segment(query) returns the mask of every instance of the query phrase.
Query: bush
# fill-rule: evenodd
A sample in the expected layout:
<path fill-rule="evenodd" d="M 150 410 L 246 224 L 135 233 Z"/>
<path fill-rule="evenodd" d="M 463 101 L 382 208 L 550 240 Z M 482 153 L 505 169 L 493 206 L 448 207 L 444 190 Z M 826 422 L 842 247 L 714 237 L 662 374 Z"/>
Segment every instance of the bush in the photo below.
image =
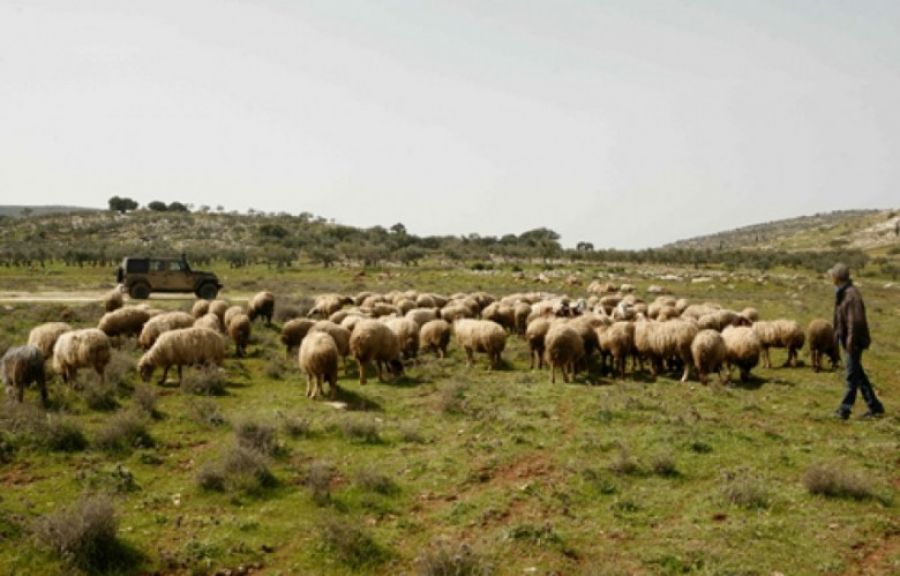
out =
<path fill-rule="evenodd" d="M 220 459 L 206 464 L 199 472 L 197 480 L 200 487 L 209 490 L 222 490 L 252 492 L 271 487 L 277 484 L 277 480 L 270 470 L 264 455 L 254 450 L 237 445 L 229 449 Z"/>
<path fill-rule="evenodd" d="M 227 382 L 222 372 L 216 367 L 206 367 L 201 369 L 189 370 L 183 377 L 181 385 L 181 390 L 185 393 L 203 396 L 221 396 L 227 394 L 226 386 Z"/>
<path fill-rule="evenodd" d="M 108 380 L 102 382 L 94 373 L 92 376 L 85 379 L 82 385 L 82 395 L 88 407 L 93 410 L 102 411 L 112 411 L 119 407 L 119 403 L 116 398 L 116 388 L 114 384 Z"/>
<path fill-rule="evenodd" d="M 277 434 L 276 428 L 270 425 L 251 420 L 242 420 L 235 427 L 235 434 L 238 445 L 247 448 L 254 450 L 265 455 L 272 455 L 278 449 Z"/>
<path fill-rule="evenodd" d="M 195 422 L 201 425 L 211 427 L 223 426 L 227 422 L 221 413 L 217 403 L 210 399 L 199 399 L 189 403 L 189 416 Z"/>
<path fill-rule="evenodd" d="M 400 426 L 399 435 L 400 439 L 404 442 L 421 444 L 426 442 L 426 439 L 419 429 L 418 422 L 407 422 Z"/>
<path fill-rule="evenodd" d="M 725 498 L 731 503 L 744 508 L 753 509 L 769 508 L 771 501 L 771 497 L 768 491 L 759 479 L 746 470 L 741 469 L 733 472 L 725 472 L 723 476 L 724 484 L 722 491 Z"/>
<path fill-rule="evenodd" d="M 666 477 L 673 477 L 678 475 L 677 464 L 674 456 L 668 453 L 663 453 L 661 454 L 657 454 L 651 461 L 651 468 L 654 474 Z"/>
<path fill-rule="evenodd" d="M 384 495 L 394 494 L 399 492 L 399 487 L 389 476 L 377 470 L 366 468 L 357 472 L 356 479 L 357 483 L 361 488 Z"/>
<path fill-rule="evenodd" d="M 116 390 L 121 390 L 129 387 L 128 380 L 131 375 L 135 374 L 136 368 L 136 364 L 134 360 L 130 355 L 123 351 L 114 349 L 104 372 L 104 380 Z"/>
<path fill-rule="evenodd" d="M 118 524 L 112 502 L 106 495 L 81 498 L 77 503 L 54 514 L 47 515 L 38 521 L 35 531 L 39 542 L 49 546 L 67 563 L 87 572 L 108 571 L 117 568 L 121 569 L 130 564 L 128 556 L 117 537 Z"/>
<path fill-rule="evenodd" d="M 44 429 L 43 444 L 47 449 L 64 452 L 73 452 L 82 450 L 86 448 L 88 443 L 81 426 L 78 422 L 72 419 L 63 417 L 52 417 L 48 415 Z"/>
<path fill-rule="evenodd" d="M 464 402 L 465 398 L 464 394 L 466 387 L 463 383 L 452 383 L 442 388 L 440 392 L 439 407 L 444 414 L 460 414 L 464 412 L 465 408 Z"/>
<path fill-rule="evenodd" d="M 803 484 L 811 494 L 818 494 L 828 497 L 847 498 L 859 500 L 874 498 L 875 494 L 871 482 L 859 472 L 846 469 L 846 466 L 836 463 L 821 463 L 810 466 L 806 471 L 803 478 Z"/>
<path fill-rule="evenodd" d="M 324 547 L 329 551 L 341 562 L 354 569 L 383 563 L 388 557 L 387 552 L 375 542 L 373 538 L 357 525 L 338 519 L 330 519 L 321 526 L 320 532 L 322 535 Z"/>
<path fill-rule="evenodd" d="M 439 541 L 434 544 L 420 556 L 416 559 L 417 573 L 421 576 L 470 576 L 487 575 L 492 573 L 491 567 L 465 543 L 453 545 L 443 541 Z"/>
<path fill-rule="evenodd" d="M 293 438 L 310 436 L 311 431 L 310 420 L 294 415 L 287 415 L 281 414 L 281 427 L 285 434 Z"/>
<path fill-rule="evenodd" d="M 100 430 L 95 441 L 96 445 L 100 448 L 107 451 L 125 451 L 135 448 L 148 448 L 154 446 L 154 441 L 148 432 L 145 419 L 135 411 L 126 411 L 115 414 L 104 428 Z"/>
<path fill-rule="evenodd" d="M 159 418 L 160 415 L 156 407 L 158 399 L 158 395 L 154 387 L 145 383 L 141 383 L 135 388 L 134 395 L 134 406 L 151 418 Z"/>
<path fill-rule="evenodd" d="M 19 444 L 23 443 L 51 450 L 68 452 L 82 450 L 88 445 L 81 427 L 75 420 L 46 413 L 33 405 L 9 401 L 0 408 L 0 430 L 3 434 L 4 451 L 9 457 Z"/>
<path fill-rule="evenodd" d="M 359 417 L 353 417 L 349 416 L 341 421 L 340 427 L 343 434 L 347 439 L 373 444 L 381 442 L 378 426 L 372 419 Z"/>
<path fill-rule="evenodd" d="M 305 476 L 304 483 L 311 491 L 313 499 L 317 504 L 321 506 L 330 502 L 330 495 L 331 483 L 335 475 L 334 467 L 329 463 L 321 460 L 317 460 L 310 463 Z"/>
<path fill-rule="evenodd" d="M 616 474 L 625 475 L 631 475 L 639 473 L 640 471 L 637 461 L 633 458 L 628 450 L 625 446 L 620 446 L 615 458 L 613 460 L 609 465 L 609 469 Z"/>

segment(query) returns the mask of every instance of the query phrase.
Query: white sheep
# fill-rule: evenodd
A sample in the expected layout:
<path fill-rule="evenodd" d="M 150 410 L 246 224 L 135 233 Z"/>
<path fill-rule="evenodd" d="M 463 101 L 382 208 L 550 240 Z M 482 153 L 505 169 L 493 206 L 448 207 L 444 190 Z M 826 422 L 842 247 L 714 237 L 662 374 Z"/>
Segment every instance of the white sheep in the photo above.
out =
<path fill-rule="evenodd" d="M 561 322 L 555 322 L 550 327 L 545 337 L 544 344 L 546 361 L 551 367 L 550 381 L 555 384 L 555 373 L 557 368 L 561 368 L 564 382 L 570 382 L 574 380 L 578 363 L 584 354 L 584 345 L 582 337 L 569 323 Z"/>
<path fill-rule="evenodd" d="M 79 368 L 92 367 L 97 372 L 103 382 L 105 378 L 105 369 L 111 358 L 111 346 L 109 338 L 104 332 L 98 329 L 90 328 L 66 332 L 59 336 L 54 346 L 53 355 L 53 362 L 54 370 L 61 375 L 65 383 L 73 383 Z"/>
<path fill-rule="evenodd" d="M 301 343 L 298 355 L 298 362 L 301 370 L 306 374 L 307 382 L 306 396 L 312 399 L 317 397 L 325 381 L 329 384 L 329 397 L 334 398 L 337 392 L 338 348 L 334 339 L 325 331 L 310 331 Z"/>
<path fill-rule="evenodd" d="M 182 382 L 182 366 L 210 365 L 218 366 L 222 364 L 225 354 L 224 339 L 215 331 L 205 328 L 192 327 L 169 331 L 161 334 L 151 348 L 140 358 L 137 367 L 143 381 L 149 382 L 155 368 L 163 368 L 163 373 L 159 384 L 165 383 L 170 367 L 177 366 L 178 382 Z"/>
<path fill-rule="evenodd" d="M 29 332 L 28 345 L 37 347 L 41 352 L 45 359 L 52 358 L 54 346 L 59 336 L 72 330 L 72 326 L 64 322 L 48 322 L 35 327 Z"/>
<path fill-rule="evenodd" d="M 396 376 L 402 375 L 403 367 L 401 360 L 401 353 L 400 342 L 396 335 L 384 323 L 371 319 L 363 319 L 358 322 L 352 332 L 350 340 L 350 352 L 358 364 L 360 384 L 365 386 L 366 380 L 365 364 L 375 361 L 379 380 L 383 382 L 383 370 L 385 366 L 392 373 Z"/>
<path fill-rule="evenodd" d="M 507 335 L 503 327 L 492 321 L 487 320 L 459 319 L 453 325 L 453 329 L 456 335 L 457 343 L 465 350 L 468 366 L 472 366 L 474 362 L 474 352 L 480 352 L 488 354 L 490 369 L 499 368 L 501 361 L 501 355 L 505 347 Z"/>

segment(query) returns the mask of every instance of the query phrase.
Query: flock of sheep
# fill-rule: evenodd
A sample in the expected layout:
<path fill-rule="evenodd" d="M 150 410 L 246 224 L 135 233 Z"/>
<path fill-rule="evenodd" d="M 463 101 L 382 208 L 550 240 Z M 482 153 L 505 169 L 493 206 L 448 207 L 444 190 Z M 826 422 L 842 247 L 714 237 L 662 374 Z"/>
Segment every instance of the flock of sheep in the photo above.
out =
<path fill-rule="evenodd" d="M 460 293 L 449 296 L 415 291 L 319 295 L 307 316 L 290 319 L 282 325 L 281 340 L 289 357 L 296 348 L 298 365 L 307 378 L 307 397 L 317 398 L 327 382 L 332 398 L 336 392 L 339 362 L 349 371 L 348 358 L 356 361 L 360 384 L 366 384 L 366 366 L 373 362 L 382 381 L 386 371 L 397 377 L 421 350 L 445 358 L 452 336 L 472 366 L 477 353 L 486 355 L 491 369 L 500 366 L 508 336 L 517 335 L 528 343 L 531 369 L 550 366 L 550 382 L 555 382 L 557 369 L 566 383 L 595 360 L 603 371 L 624 378 L 630 359 L 632 371 L 642 371 L 647 362 L 654 378 L 662 371 L 680 371 L 685 382 L 694 368 L 701 383 L 717 372 L 721 382 L 729 381 L 735 367 L 744 381 L 762 358 L 765 367 L 771 367 L 770 348 L 786 348 L 788 365 L 796 366 L 799 350 L 809 341 L 813 370 L 821 369 L 823 356 L 829 356 L 833 368 L 839 361 L 831 323 L 815 319 L 805 332 L 794 319 L 761 320 L 753 307 L 737 312 L 712 303 L 697 304 L 663 294 L 649 303 L 634 294 L 634 287 L 592 284 L 589 289 L 590 297 L 574 301 L 564 296 L 535 292 L 510 294 L 499 299 L 485 292 Z M 115 341 L 132 336 L 145 351 L 136 365 L 143 381 L 149 381 L 157 367 L 163 370 L 161 383 L 165 381 L 170 368 L 176 366 L 180 383 L 183 366 L 222 365 L 230 338 L 238 357 L 244 356 L 255 318 L 271 324 L 276 300 L 271 292 L 259 292 L 245 306 L 230 306 L 225 300 L 198 300 L 189 312 L 156 310 L 147 305 L 125 306 L 121 291 L 114 290 L 103 299 L 107 311 L 94 328 L 76 329 L 64 322 L 47 322 L 31 329 L 27 345 L 10 348 L 0 361 L 0 372 L 9 392 L 22 402 L 26 385 L 37 383 L 43 403 L 47 401 L 45 361 L 51 358 L 53 369 L 66 384 L 72 382 L 81 368 L 93 368 L 102 378 Z"/>

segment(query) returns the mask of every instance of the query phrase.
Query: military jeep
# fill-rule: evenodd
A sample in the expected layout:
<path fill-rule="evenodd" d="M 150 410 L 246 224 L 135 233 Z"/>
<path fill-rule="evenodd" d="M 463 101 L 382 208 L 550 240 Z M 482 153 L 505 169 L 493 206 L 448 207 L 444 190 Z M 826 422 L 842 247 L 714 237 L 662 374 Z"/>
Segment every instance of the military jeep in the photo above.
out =
<path fill-rule="evenodd" d="M 180 257 L 125 257 L 117 270 L 117 281 L 133 299 L 147 299 L 152 292 L 167 292 L 171 293 L 192 292 L 200 298 L 211 300 L 215 298 L 222 286 L 216 275 L 210 272 L 192 271 L 184 255 Z"/>

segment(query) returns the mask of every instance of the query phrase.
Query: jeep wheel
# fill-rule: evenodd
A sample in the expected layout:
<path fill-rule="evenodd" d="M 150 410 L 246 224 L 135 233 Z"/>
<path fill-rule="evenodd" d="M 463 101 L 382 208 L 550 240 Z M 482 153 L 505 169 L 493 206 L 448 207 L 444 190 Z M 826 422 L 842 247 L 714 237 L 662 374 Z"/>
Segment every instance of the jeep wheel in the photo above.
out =
<path fill-rule="evenodd" d="M 201 285 L 197 291 L 197 296 L 203 299 L 208 300 L 213 300 L 217 297 L 218 289 L 214 284 L 210 283 L 206 283 Z"/>
<path fill-rule="evenodd" d="M 150 286 L 142 282 L 132 285 L 129 291 L 129 296 L 134 299 L 141 299 L 141 300 L 149 298 L 150 294 Z"/>

